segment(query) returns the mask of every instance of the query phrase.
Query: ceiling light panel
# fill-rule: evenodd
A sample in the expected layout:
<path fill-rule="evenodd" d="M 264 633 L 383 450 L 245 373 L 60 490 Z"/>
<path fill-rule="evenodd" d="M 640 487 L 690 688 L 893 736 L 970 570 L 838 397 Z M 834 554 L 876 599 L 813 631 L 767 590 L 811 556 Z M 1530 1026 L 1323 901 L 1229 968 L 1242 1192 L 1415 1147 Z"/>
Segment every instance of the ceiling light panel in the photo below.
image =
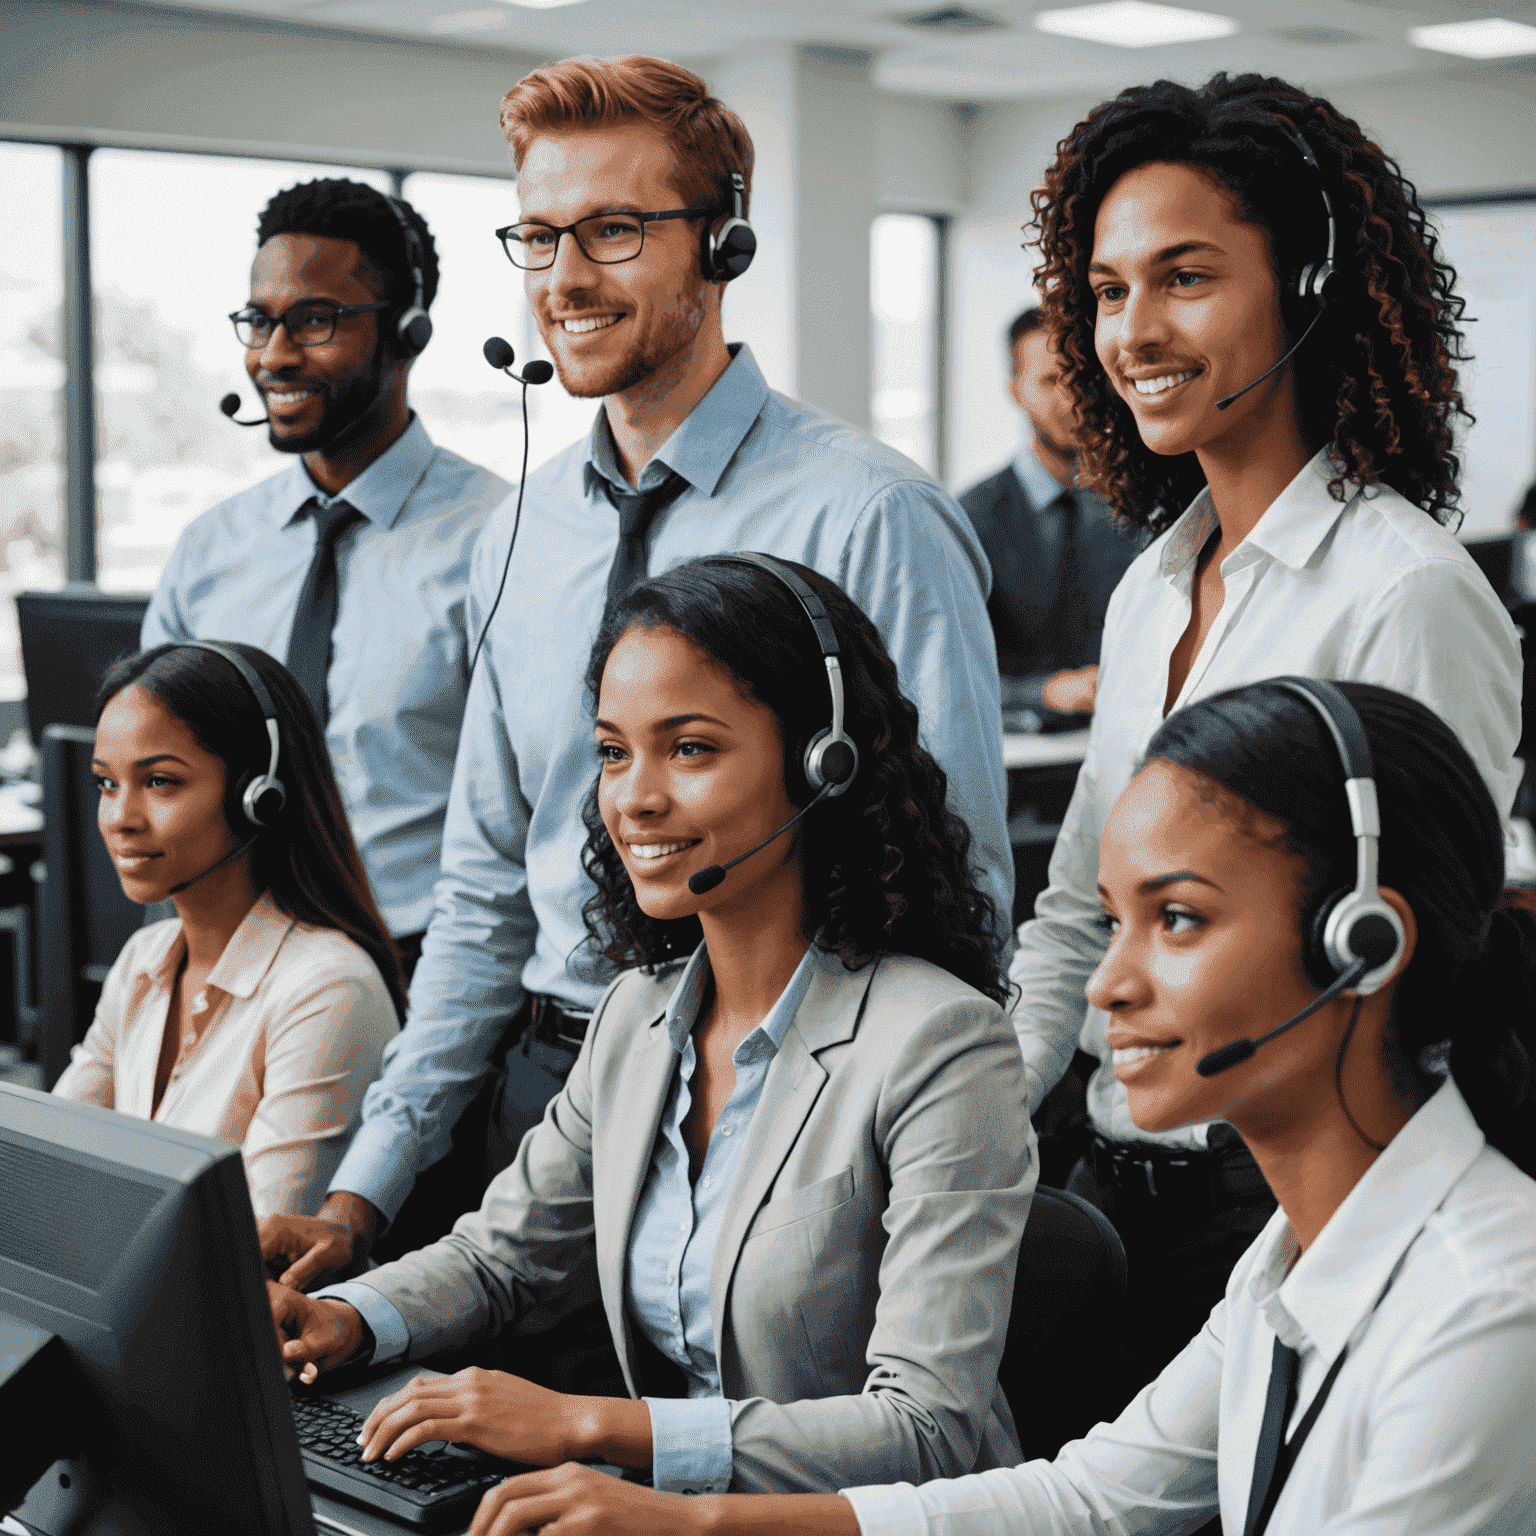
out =
<path fill-rule="evenodd" d="M 1232 36 L 1240 30 L 1238 22 L 1230 17 L 1136 0 L 1113 0 L 1113 2 L 1039 12 L 1032 18 L 1035 29 L 1055 35 L 1127 48 L 1143 48 L 1216 39 Z"/>
<path fill-rule="evenodd" d="M 556 9 L 575 4 L 582 3 L 582 0 L 502 0 L 502 3 L 525 9 L 541 10 Z"/>
<path fill-rule="evenodd" d="M 1482 20 L 1420 26 L 1409 29 L 1408 40 L 1418 48 L 1483 60 L 1536 54 L 1536 27 L 1503 18 L 1490 18 Z"/>

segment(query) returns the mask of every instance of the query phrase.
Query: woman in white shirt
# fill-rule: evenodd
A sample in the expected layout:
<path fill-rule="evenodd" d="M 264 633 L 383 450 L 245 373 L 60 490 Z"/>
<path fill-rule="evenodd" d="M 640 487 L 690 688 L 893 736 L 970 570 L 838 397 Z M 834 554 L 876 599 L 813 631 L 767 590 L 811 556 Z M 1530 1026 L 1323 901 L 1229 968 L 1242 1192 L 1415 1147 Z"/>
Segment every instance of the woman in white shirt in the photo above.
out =
<path fill-rule="evenodd" d="M 1199 91 L 1165 81 L 1127 91 L 1094 109 L 1063 142 L 1039 194 L 1040 285 L 1080 413 L 1083 472 L 1128 523 L 1159 535 L 1128 569 L 1108 608 L 1090 744 L 1033 919 L 1022 926 L 1010 975 L 1033 1112 L 1080 1048 L 1099 1059 L 1086 1093 L 1094 1140 L 1070 1187 L 1103 1206 L 1127 1245 L 1132 1296 L 1148 1310 L 1123 1400 L 1173 1355 L 1222 1293 L 1227 1273 L 1274 1208 L 1248 1153 L 1222 1126 L 1149 1133 L 1136 1126 L 1109 1060 L 1106 1013 L 1084 1003 L 1084 985 L 1105 950 L 1096 891 L 1100 832 L 1155 730 L 1172 708 L 1279 673 L 1374 682 L 1417 698 L 1453 726 L 1504 814 L 1516 792 L 1521 664 L 1518 640 L 1504 607 L 1453 535 L 1459 466 L 1453 445 L 1461 302 L 1412 187 L 1382 150 L 1327 102 L 1274 79 L 1216 77 Z"/>
<path fill-rule="evenodd" d="M 574 1466 L 515 1480 L 502 1500 L 503 1523 L 476 1522 L 472 1536 L 536 1528 L 585 1532 L 846 1533 L 874 1536 L 1177 1536 L 1219 1514 L 1222 1531 L 1256 1536 L 1522 1536 L 1536 1528 L 1536 1179 L 1536 920 L 1499 905 L 1503 873 L 1500 818 L 1476 768 L 1447 725 L 1412 699 L 1371 685 L 1339 685 L 1363 726 L 1379 804 L 1379 886 L 1353 833 L 1351 797 L 1369 831 L 1370 791 L 1351 790 L 1322 711 L 1276 681 L 1224 693 L 1171 716 L 1106 824 L 1100 868 L 1108 948 L 1089 989 L 1109 1015 L 1115 1065 L 1137 1123 L 1149 1132 L 1222 1117 L 1241 1131 L 1282 1205 L 1244 1257 L 1204 1327 L 1120 1415 L 1046 1460 L 947 1481 L 845 1490 L 837 1497 L 699 1499 L 660 1513 L 637 1492 Z M 1327 915 L 1360 887 L 1388 909 L 1343 926 L 1362 964 L 1341 966 L 1326 954 Z M 1133 1295 L 1113 1327 L 1131 1331 L 1143 1320 Z"/>
<path fill-rule="evenodd" d="M 99 827 L 128 898 L 144 904 L 173 900 L 178 918 L 149 925 L 130 938 L 104 982 L 94 1022 L 52 1091 L 224 1140 L 242 1148 L 254 1213 L 314 1213 L 358 1120 L 362 1098 L 403 1015 L 406 996 L 399 961 L 363 874 L 313 708 L 284 667 L 252 645 L 200 641 L 151 649 L 116 664 L 99 693 L 95 767 L 100 790 Z"/>

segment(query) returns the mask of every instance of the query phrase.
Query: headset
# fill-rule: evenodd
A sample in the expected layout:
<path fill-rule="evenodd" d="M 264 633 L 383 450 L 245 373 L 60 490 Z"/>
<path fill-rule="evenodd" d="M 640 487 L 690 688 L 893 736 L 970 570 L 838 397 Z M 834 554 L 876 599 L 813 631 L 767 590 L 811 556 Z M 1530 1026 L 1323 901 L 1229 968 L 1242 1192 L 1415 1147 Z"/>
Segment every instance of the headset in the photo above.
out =
<path fill-rule="evenodd" d="M 1286 124 L 1277 122 L 1273 125 L 1293 144 L 1316 177 L 1326 216 L 1327 230 L 1326 253 L 1322 260 L 1303 265 L 1298 273 L 1295 286 L 1295 296 L 1302 301 L 1317 303 L 1317 312 L 1298 340 L 1274 365 L 1241 389 L 1217 402 L 1217 409 L 1222 410 L 1277 371 L 1294 356 L 1319 322 L 1337 286 L 1337 279 L 1334 261 L 1336 246 L 1336 220 L 1318 162 L 1304 137 Z"/>
<path fill-rule="evenodd" d="M 257 672 L 243 656 L 231 646 L 222 642 L 198 639 L 179 643 L 185 648 L 196 648 L 221 657 L 239 673 L 252 694 L 263 716 L 270 747 L 269 763 L 264 773 L 247 772 L 236 784 L 234 791 L 247 826 L 257 832 L 272 826 L 286 805 L 286 789 L 277 775 L 280 753 L 280 742 L 277 713 L 269 692 Z"/>
<path fill-rule="evenodd" d="M 819 596 L 786 562 L 758 552 L 737 552 L 716 557 L 719 561 L 755 567 L 775 577 L 795 597 L 812 626 L 827 674 L 831 703 L 831 724 L 813 735 L 804 749 L 800 765 L 814 797 L 785 824 L 747 852 L 724 864 L 709 865 L 690 876 L 687 883 L 692 894 L 701 895 L 719 885 L 728 871 L 788 831 L 817 804 L 844 794 L 856 777 L 860 761 L 857 745 L 844 731 L 844 697 L 840 663 L 840 648 L 833 625 Z"/>
<path fill-rule="evenodd" d="M 1405 937 L 1401 919 L 1378 892 L 1379 813 L 1370 745 L 1358 712 L 1335 682 L 1284 675 L 1265 680 L 1304 700 L 1321 719 L 1333 740 L 1345 774 L 1344 786 L 1357 853 L 1355 886 L 1333 892 L 1322 901 L 1306 928 L 1303 959 L 1309 975 L 1324 992 L 1304 1009 L 1257 1040 L 1242 1038 L 1203 1056 L 1195 1066 L 1200 1077 L 1213 1076 L 1252 1057 L 1256 1049 L 1312 1015 L 1347 989 L 1362 998 L 1380 989 L 1391 976 L 1403 952 Z"/>
<path fill-rule="evenodd" d="M 402 203 L 394 197 L 382 194 L 401 228 L 414 284 L 414 296 L 411 303 L 399 316 L 395 329 L 397 346 L 404 357 L 413 358 L 423 351 L 433 336 L 433 323 L 425 308 L 424 278 L 425 250 L 419 232 L 411 222 Z"/>
<path fill-rule="evenodd" d="M 700 262 L 705 281 L 712 283 L 726 283 L 744 274 L 752 262 L 757 246 L 756 236 L 744 214 L 745 183 L 742 174 L 732 171 L 729 176 L 731 199 L 731 212 L 717 233 L 712 233 L 707 222 L 701 233 Z"/>

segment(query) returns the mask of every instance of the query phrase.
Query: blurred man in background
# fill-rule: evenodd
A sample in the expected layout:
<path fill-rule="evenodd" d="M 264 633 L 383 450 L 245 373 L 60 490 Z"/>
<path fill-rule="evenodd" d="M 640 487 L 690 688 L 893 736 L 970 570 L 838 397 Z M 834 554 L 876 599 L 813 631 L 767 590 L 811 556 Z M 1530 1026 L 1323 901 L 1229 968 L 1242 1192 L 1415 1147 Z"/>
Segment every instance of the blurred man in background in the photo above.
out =
<path fill-rule="evenodd" d="M 1004 706 L 1010 716 L 1047 729 L 1076 724 L 1092 712 L 1100 641 L 1109 596 L 1141 546 L 1116 526 L 1102 496 L 1074 486 L 1076 463 L 1071 397 L 1060 383 L 1056 353 L 1037 307 L 1022 312 L 1008 328 L 1009 394 L 1024 416 L 1025 441 L 1013 461 L 960 497 L 991 563 L 993 582 L 988 605 L 1002 678 Z"/>

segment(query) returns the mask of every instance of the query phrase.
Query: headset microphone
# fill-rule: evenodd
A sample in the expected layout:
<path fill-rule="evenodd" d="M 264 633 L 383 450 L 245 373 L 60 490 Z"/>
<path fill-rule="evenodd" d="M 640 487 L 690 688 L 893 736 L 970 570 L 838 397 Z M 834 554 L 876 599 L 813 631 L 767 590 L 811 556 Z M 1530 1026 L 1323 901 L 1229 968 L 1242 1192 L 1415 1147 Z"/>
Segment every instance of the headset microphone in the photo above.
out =
<path fill-rule="evenodd" d="M 829 782 L 821 788 L 813 800 L 801 809 L 786 823 L 748 851 L 724 864 L 717 864 L 705 867 L 689 877 L 687 883 L 690 891 L 695 895 L 702 895 L 718 886 L 723 880 L 728 871 L 752 856 L 791 829 L 812 809 L 831 794 L 837 786 Z"/>
<path fill-rule="evenodd" d="M 195 876 L 170 888 L 167 896 L 173 896 L 184 891 L 194 884 L 240 857 L 254 845 L 256 838 L 252 838 L 238 845 L 214 864 Z"/>
<path fill-rule="evenodd" d="M 529 430 L 527 406 L 527 386 L 547 383 L 553 375 L 553 367 L 548 361 L 536 359 L 527 363 L 520 375 L 512 373 L 511 368 L 515 358 L 513 348 L 500 336 L 492 336 L 483 343 L 483 355 L 489 364 L 524 386 L 521 397 L 524 446 L 521 471 L 513 527 L 497 591 L 474 646 L 466 680 L 466 687 L 473 674 L 491 623 L 499 606 L 507 581 L 520 523 L 521 510 L 526 482 L 529 447 Z"/>
<path fill-rule="evenodd" d="M 1344 786 L 1356 848 L 1356 879 L 1353 887 L 1336 891 L 1324 899 L 1308 925 L 1303 956 L 1309 975 L 1325 990 L 1309 1005 L 1257 1040 L 1242 1038 L 1201 1057 L 1195 1066 L 1199 1076 L 1212 1077 L 1252 1057 L 1258 1049 L 1352 988 L 1360 999 L 1380 989 L 1390 978 L 1404 949 L 1405 937 L 1400 917 L 1380 895 L 1377 881 L 1380 826 L 1372 759 L 1368 739 L 1358 713 L 1337 684 L 1322 680 L 1289 676 L 1266 680 L 1304 700 L 1321 719 L 1333 739 L 1345 776 Z"/>
<path fill-rule="evenodd" d="M 1296 277 L 1296 297 L 1318 303 L 1318 311 L 1299 339 L 1277 362 L 1248 384 L 1217 402 L 1217 409 L 1225 410 L 1235 401 L 1279 370 L 1295 355 L 1321 320 L 1335 282 L 1334 260 L 1336 240 L 1336 223 L 1329 196 L 1322 182 L 1320 167 L 1302 134 L 1278 123 L 1279 131 L 1289 139 L 1318 178 L 1318 189 L 1324 205 L 1327 225 L 1327 249 L 1323 261 L 1306 264 Z"/>
<path fill-rule="evenodd" d="M 240 396 L 234 392 L 230 392 L 223 397 L 219 407 L 222 413 L 237 425 L 247 427 L 265 424 L 270 420 L 269 416 L 247 421 L 235 420 L 236 413 L 240 408 Z"/>

